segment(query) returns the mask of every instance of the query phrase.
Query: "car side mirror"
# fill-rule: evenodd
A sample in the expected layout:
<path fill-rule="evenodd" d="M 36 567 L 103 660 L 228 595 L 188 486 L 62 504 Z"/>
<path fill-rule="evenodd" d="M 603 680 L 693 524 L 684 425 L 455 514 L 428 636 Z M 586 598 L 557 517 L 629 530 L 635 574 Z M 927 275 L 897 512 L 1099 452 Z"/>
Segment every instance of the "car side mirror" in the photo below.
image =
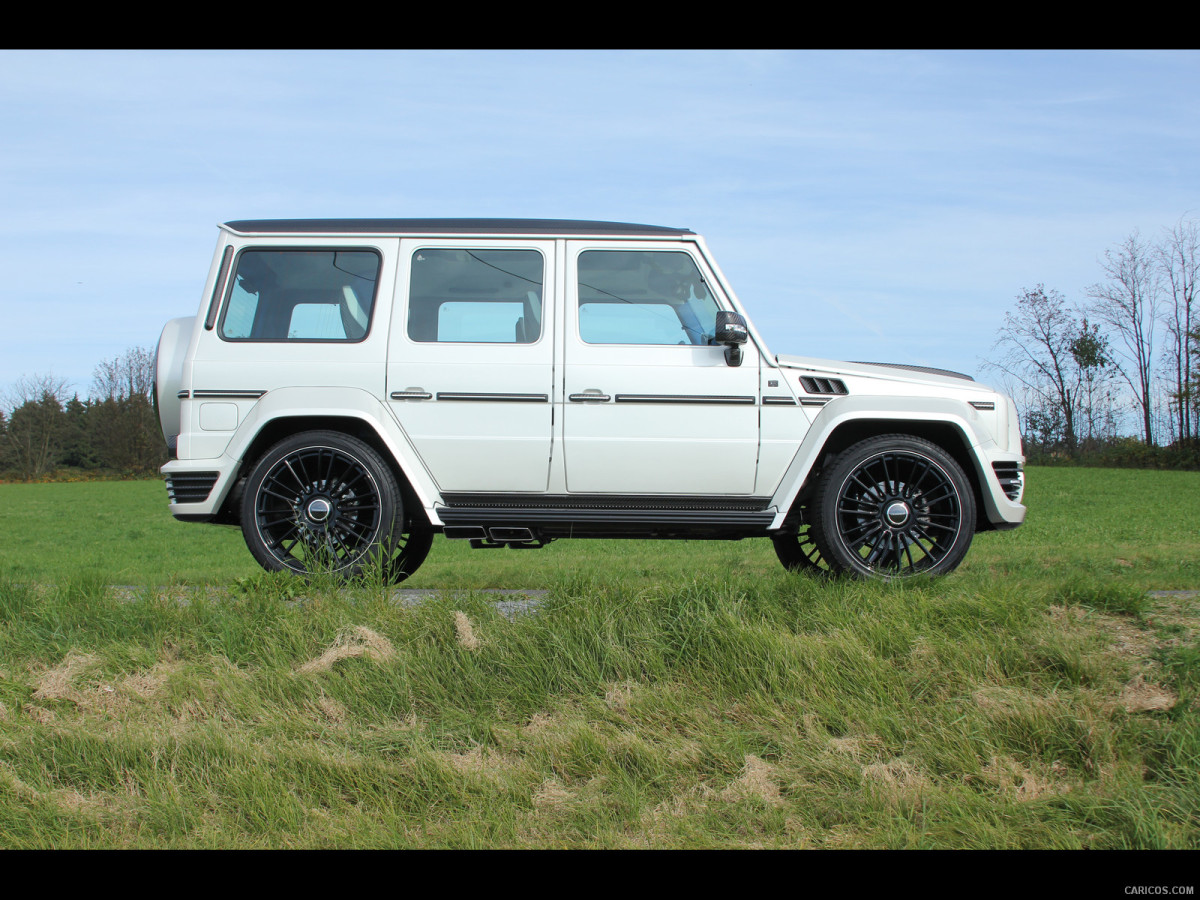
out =
<path fill-rule="evenodd" d="M 714 343 L 726 345 L 726 358 L 728 365 L 735 367 L 740 365 L 742 361 L 742 351 L 740 345 L 746 343 L 748 339 L 748 332 L 746 322 L 742 315 L 732 311 L 721 310 L 716 313 Z"/>

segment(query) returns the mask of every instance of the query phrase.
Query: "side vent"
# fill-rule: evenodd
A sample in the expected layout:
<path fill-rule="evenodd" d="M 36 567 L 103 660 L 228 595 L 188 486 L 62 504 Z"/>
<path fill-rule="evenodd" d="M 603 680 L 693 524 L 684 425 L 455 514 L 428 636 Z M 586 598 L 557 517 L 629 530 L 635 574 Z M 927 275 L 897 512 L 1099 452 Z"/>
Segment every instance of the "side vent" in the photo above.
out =
<path fill-rule="evenodd" d="M 1019 502 L 1023 491 L 1023 475 L 1018 462 L 994 462 L 993 468 L 1005 495 L 1014 502 Z"/>
<path fill-rule="evenodd" d="M 826 394 L 845 395 L 849 393 L 845 383 L 839 379 L 819 377 L 801 376 L 800 381 L 805 391 L 811 394 Z"/>
<path fill-rule="evenodd" d="M 170 503 L 201 503 L 207 500 L 220 473 L 215 472 L 178 473 L 167 477 L 166 485 Z"/>

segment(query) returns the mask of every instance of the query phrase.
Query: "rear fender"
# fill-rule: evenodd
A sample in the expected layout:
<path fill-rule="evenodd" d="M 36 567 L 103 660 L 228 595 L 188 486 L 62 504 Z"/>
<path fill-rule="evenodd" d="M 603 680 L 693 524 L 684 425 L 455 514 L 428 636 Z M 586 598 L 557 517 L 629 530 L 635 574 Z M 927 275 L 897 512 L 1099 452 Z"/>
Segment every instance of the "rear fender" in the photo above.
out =
<path fill-rule="evenodd" d="M 333 388 L 295 387 L 269 391 L 249 411 L 229 442 L 224 455 L 240 461 L 240 474 L 244 475 L 260 453 L 266 448 L 259 436 L 270 435 L 269 444 L 299 431 L 336 427 L 337 420 L 350 420 L 356 426 L 345 430 L 374 436 L 376 445 L 393 463 L 399 476 L 407 481 L 416 499 L 428 514 L 439 496 L 436 484 L 407 437 L 385 405 L 369 392 L 352 388 Z"/>

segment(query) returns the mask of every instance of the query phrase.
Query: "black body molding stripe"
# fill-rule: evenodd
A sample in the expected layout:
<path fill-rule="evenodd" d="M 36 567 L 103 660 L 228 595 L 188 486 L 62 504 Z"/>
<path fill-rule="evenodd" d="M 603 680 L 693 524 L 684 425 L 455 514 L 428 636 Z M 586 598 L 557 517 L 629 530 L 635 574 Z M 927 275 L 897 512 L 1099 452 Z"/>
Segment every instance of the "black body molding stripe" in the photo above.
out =
<path fill-rule="evenodd" d="M 478 401 L 501 402 L 532 402 L 545 403 L 549 402 L 549 394 L 470 392 L 439 392 L 436 396 L 437 401 Z"/>
<path fill-rule="evenodd" d="M 194 390 L 191 396 L 195 399 L 255 399 L 259 398 L 268 392 L 264 390 Z"/>
<path fill-rule="evenodd" d="M 652 395 L 630 394 L 617 394 L 615 400 L 619 403 L 687 404 L 718 405 L 755 405 L 757 401 L 755 396 L 713 395 Z"/>

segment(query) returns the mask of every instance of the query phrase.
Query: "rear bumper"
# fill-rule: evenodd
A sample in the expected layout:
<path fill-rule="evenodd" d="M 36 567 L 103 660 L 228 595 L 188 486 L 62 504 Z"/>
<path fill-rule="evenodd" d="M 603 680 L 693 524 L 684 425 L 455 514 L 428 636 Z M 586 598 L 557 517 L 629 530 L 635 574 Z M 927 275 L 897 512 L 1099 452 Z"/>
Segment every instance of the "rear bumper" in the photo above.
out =
<path fill-rule="evenodd" d="M 208 521 L 216 516 L 229 492 L 237 472 L 237 462 L 226 457 L 213 459 L 193 460 L 171 460 L 160 469 L 166 480 L 170 513 L 181 521 Z"/>

